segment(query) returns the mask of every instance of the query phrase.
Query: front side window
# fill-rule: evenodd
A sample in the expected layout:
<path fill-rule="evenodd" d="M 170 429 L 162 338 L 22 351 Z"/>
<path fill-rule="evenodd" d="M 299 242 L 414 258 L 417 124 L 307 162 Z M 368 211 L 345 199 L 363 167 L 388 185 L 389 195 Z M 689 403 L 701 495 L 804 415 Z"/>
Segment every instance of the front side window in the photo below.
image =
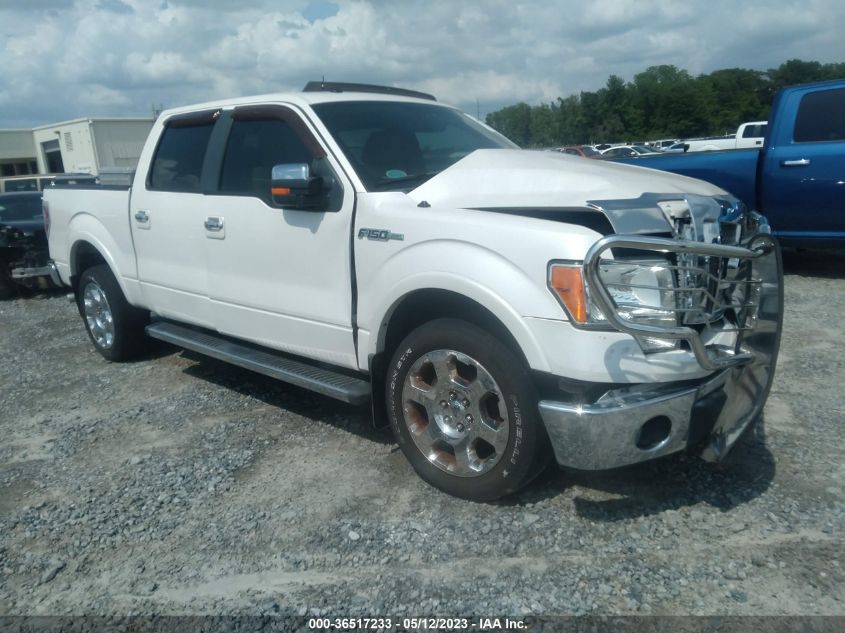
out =
<path fill-rule="evenodd" d="M 200 183 L 203 161 L 213 127 L 213 121 L 196 125 L 167 126 L 164 130 L 153 160 L 149 183 L 149 189 L 164 191 L 194 193 L 200 192 Z"/>
<path fill-rule="evenodd" d="M 329 130 L 344 152 L 368 190 L 382 191 L 395 190 L 410 190 L 477 149 L 501 148 L 512 149 L 518 147 L 502 136 L 481 125 L 460 111 L 447 107 L 417 103 L 407 103 L 387 101 L 317 103 L 313 109 Z"/>
<path fill-rule="evenodd" d="M 845 140 L 845 88 L 813 92 L 802 96 L 795 124 L 794 137 L 794 142 L 811 142 L 840 141 Z"/>
<path fill-rule="evenodd" d="M 312 164 L 312 154 L 288 123 L 280 119 L 241 119 L 233 122 L 227 143 L 220 177 L 219 188 L 221 192 L 254 196 L 262 199 L 269 203 L 271 194 L 271 173 L 274 165 L 285 164 Z"/>

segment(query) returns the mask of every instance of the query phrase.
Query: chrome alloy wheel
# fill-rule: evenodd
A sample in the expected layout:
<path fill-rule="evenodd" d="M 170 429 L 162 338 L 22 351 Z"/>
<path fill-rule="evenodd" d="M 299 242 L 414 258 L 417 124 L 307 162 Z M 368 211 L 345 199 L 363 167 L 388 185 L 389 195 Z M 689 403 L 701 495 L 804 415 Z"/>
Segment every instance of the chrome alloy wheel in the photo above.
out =
<path fill-rule="evenodd" d="M 479 362 L 467 355 L 454 350 L 435 350 L 421 356 L 411 367 L 404 381 L 402 399 L 405 423 L 416 446 L 431 463 L 449 474 L 464 477 L 479 476 L 489 471 L 500 461 L 507 446 L 509 434 L 509 416 L 503 394 L 493 377 Z"/>
<path fill-rule="evenodd" d="M 112 346 L 115 334 L 113 316 L 105 294 L 99 284 L 90 279 L 83 289 L 83 309 L 85 318 L 93 339 L 98 347 L 106 349 Z"/>

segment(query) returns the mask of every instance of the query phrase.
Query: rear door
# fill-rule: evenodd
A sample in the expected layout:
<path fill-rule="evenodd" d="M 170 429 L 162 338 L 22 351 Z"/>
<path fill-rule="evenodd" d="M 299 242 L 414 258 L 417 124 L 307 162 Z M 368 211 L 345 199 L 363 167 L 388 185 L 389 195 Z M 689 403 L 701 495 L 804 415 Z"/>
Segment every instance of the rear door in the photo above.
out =
<path fill-rule="evenodd" d="M 772 131 L 772 146 L 767 149 L 761 190 L 762 206 L 776 234 L 794 238 L 845 237 L 845 88 L 821 88 L 809 91 L 791 93 L 779 105 L 781 112 L 798 112 L 793 127 L 790 121 L 778 122 L 778 129 Z"/>
<path fill-rule="evenodd" d="M 354 201 L 353 187 L 335 161 L 324 149 L 299 111 L 280 105 L 243 106 L 223 114 L 215 139 L 228 129 L 217 175 L 216 192 L 207 196 L 207 219 L 218 227 L 204 235 L 209 274 L 209 293 L 215 328 L 222 333 L 343 366 L 357 367 L 352 325 L 352 276 L 350 242 Z M 279 207 L 271 200 L 271 172 L 274 165 L 305 163 L 324 180 L 329 192 L 327 207 L 318 211 Z"/>
<path fill-rule="evenodd" d="M 162 316 L 208 327 L 213 326 L 208 305 L 208 280 L 206 266 L 206 245 L 204 222 L 207 215 L 207 201 L 202 192 L 203 167 L 210 140 L 219 112 L 215 110 L 175 116 L 166 121 L 143 183 L 136 182 L 130 198 L 130 221 L 137 260 L 139 280 L 146 306 Z"/>

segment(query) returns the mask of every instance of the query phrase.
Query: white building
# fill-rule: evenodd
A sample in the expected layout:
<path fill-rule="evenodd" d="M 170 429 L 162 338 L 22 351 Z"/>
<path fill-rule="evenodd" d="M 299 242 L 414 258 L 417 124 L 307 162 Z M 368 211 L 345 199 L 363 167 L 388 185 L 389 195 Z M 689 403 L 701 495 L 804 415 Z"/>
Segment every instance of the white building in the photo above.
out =
<path fill-rule="evenodd" d="M 29 129 L 7 129 L 0 131 L 0 176 L 6 176 L 27 175 L 38 171 L 33 131 Z"/>
<path fill-rule="evenodd" d="M 86 118 L 41 126 L 28 130 L 0 130 L 0 176 L 18 176 L 32 174 L 83 173 L 98 175 L 104 171 L 130 171 L 135 169 L 145 141 L 154 121 L 152 117 L 142 118 Z"/>

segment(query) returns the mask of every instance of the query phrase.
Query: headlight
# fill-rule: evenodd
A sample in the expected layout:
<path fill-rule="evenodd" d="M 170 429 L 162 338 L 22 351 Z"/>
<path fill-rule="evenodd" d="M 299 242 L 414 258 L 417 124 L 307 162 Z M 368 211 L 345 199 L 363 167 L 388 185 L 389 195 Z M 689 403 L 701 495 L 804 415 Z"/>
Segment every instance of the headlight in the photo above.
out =
<path fill-rule="evenodd" d="M 673 273 L 665 261 L 613 261 L 599 265 L 600 276 L 616 305 L 618 314 L 621 318 L 636 323 L 674 328 L 678 325 L 675 309 L 675 286 Z M 677 348 L 678 340 L 636 336 L 644 352 L 666 351 Z M 600 322 L 605 319 L 598 309 L 593 308 L 595 321 Z"/>
<path fill-rule="evenodd" d="M 620 318 L 636 323 L 667 327 L 676 327 L 678 323 L 675 301 L 675 284 L 673 271 L 665 260 L 637 260 L 633 261 L 608 261 L 601 264 L 599 268 L 601 279 L 614 301 Z M 584 287 L 580 263 L 553 263 L 549 271 L 549 286 L 563 305 L 573 322 L 588 327 L 602 326 L 607 319 L 589 298 L 589 289 Z M 644 352 L 667 351 L 678 347 L 678 340 L 636 336 Z"/>

